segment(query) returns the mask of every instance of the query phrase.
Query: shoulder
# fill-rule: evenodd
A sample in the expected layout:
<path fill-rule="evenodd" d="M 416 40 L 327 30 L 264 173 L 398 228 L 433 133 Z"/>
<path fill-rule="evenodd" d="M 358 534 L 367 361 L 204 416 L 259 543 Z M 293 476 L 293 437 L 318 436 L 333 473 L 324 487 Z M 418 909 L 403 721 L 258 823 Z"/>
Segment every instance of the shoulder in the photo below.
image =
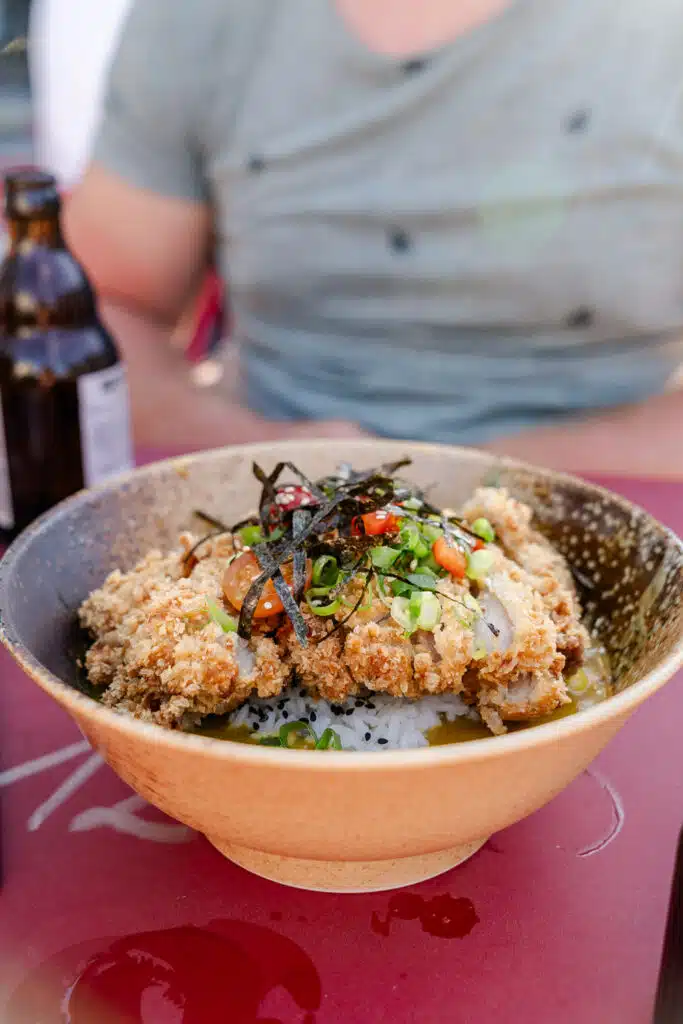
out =
<path fill-rule="evenodd" d="M 217 45 L 227 44 L 238 53 L 241 45 L 267 20 L 270 13 L 278 6 L 275 0 L 194 0 L 193 4 L 185 0 L 132 0 L 124 28 L 123 40 L 130 45 L 136 40 L 141 49 L 145 45 L 152 54 L 161 43 L 172 44 L 174 50 L 206 56 L 215 50 Z"/>

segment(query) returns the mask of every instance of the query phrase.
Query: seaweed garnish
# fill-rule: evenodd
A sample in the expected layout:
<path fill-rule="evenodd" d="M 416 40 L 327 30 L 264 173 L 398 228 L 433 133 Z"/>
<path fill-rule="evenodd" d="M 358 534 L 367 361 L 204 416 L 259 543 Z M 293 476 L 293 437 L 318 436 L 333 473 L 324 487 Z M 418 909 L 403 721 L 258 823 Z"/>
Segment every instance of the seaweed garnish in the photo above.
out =
<path fill-rule="evenodd" d="M 195 543 L 183 556 L 182 563 L 185 577 L 190 576 L 198 561 L 196 553 L 204 544 L 213 539 L 223 535 L 230 531 L 214 530 L 199 539 Z"/>
<path fill-rule="evenodd" d="M 432 522 L 436 516 L 446 535 L 471 548 L 479 540 L 459 517 L 444 513 L 426 500 L 423 492 L 411 485 L 395 478 L 395 473 L 412 463 L 408 458 L 358 473 L 348 465 L 342 465 L 335 474 L 314 483 L 291 462 L 280 462 L 269 475 L 257 464 L 253 463 L 253 474 L 262 486 L 258 516 L 248 517 L 227 531 L 220 520 L 205 513 L 197 514 L 215 529 L 199 540 L 184 559 L 196 559 L 195 552 L 202 544 L 224 533 L 235 533 L 243 526 L 260 524 L 263 534 L 262 542 L 251 546 L 261 570 L 245 596 L 239 616 L 238 634 L 247 640 L 251 637 L 254 615 L 267 583 L 271 580 L 300 645 L 307 647 L 309 631 L 300 608 L 306 585 L 308 559 L 320 553 L 333 553 L 339 561 L 341 577 L 331 596 L 338 597 L 352 579 L 365 576 L 360 594 L 352 609 L 317 643 L 322 643 L 345 626 L 362 606 L 374 581 L 384 578 L 406 584 L 417 590 L 435 592 L 445 599 L 471 610 L 462 600 L 439 589 L 437 583 L 419 575 L 405 575 L 367 565 L 368 552 L 378 543 L 376 537 L 359 532 L 365 514 L 383 509 L 420 524 Z M 293 474 L 305 492 L 305 506 L 278 501 L 279 495 L 294 488 L 277 486 L 285 468 Z M 292 565 L 292 585 L 287 585 L 281 567 L 288 563 Z M 400 503 L 417 498 L 422 503 L 418 510 L 406 508 Z M 501 631 L 481 614 L 491 634 L 497 637 Z"/>
<path fill-rule="evenodd" d="M 307 646 L 308 631 L 297 601 L 297 594 L 302 594 L 305 586 L 305 569 L 307 554 L 307 542 L 317 533 L 325 534 L 350 524 L 357 515 L 384 507 L 394 496 L 393 472 L 410 464 L 410 458 L 362 472 L 356 472 L 344 466 L 340 475 L 314 483 L 293 464 L 286 462 L 278 463 L 269 475 L 255 462 L 252 471 L 262 487 L 259 509 L 259 518 L 265 537 L 271 530 L 273 508 L 278 509 L 276 484 L 285 469 L 293 473 L 315 500 L 315 508 L 294 509 L 284 535 L 277 541 L 267 541 L 252 548 L 263 571 L 253 582 L 244 600 L 240 614 L 238 633 L 245 638 L 250 638 L 254 614 L 268 580 L 272 580 L 301 646 Z M 291 559 L 293 563 L 294 596 L 282 576 L 281 566 Z M 287 518 L 285 511 L 280 509 L 283 519 Z"/>
<path fill-rule="evenodd" d="M 296 549 L 293 558 L 293 591 L 295 600 L 298 604 L 303 599 L 306 582 L 306 564 L 307 560 L 305 546 L 303 545 Z M 310 513 L 303 509 L 296 509 L 292 516 L 292 534 L 295 542 L 303 532 L 310 518 Z"/>
<path fill-rule="evenodd" d="M 195 509 L 193 514 L 215 530 L 223 534 L 230 532 L 230 528 L 220 520 L 202 510 Z"/>
<path fill-rule="evenodd" d="M 347 615 L 337 622 L 333 628 L 323 637 L 318 642 L 319 644 L 327 640 L 343 628 L 353 617 L 361 607 L 373 580 L 375 575 L 374 569 L 367 570 L 366 580 L 359 596 L 355 604 Z M 360 566 L 358 566 L 354 572 L 360 571 Z"/>

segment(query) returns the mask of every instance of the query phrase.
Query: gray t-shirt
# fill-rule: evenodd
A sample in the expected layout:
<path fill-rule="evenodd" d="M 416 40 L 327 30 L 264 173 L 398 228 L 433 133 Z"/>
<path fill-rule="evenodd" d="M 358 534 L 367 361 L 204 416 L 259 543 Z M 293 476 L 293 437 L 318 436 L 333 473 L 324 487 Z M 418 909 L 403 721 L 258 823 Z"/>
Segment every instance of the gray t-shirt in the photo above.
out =
<path fill-rule="evenodd" d="M 374 54 L 355 38 L 330 0 L 137 0 L 116 59 L 95 159 L 130 182 L 165 194 L 207 200 L 214 205 L 219 266 L 229 287 L 248 403 L 269 418 L 349 418 L 382 435 L 469 442 L 660 393 L 683 359 L 683 7 L 667 0 L 515 0 L 503 15 L 432 53 L 407 61 Z"/>

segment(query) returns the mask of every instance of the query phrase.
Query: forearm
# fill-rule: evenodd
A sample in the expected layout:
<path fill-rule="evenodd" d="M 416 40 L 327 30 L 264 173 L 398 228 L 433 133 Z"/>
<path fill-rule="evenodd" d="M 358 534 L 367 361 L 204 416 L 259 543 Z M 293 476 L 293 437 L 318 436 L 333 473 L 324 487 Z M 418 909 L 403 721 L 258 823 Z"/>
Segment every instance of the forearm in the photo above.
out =
<path fill-rule="evenodd" d="M 183 447 L 206 448 L 229 444 L 271 439 L 272 426 L 215 392 L 196 388 L 191 382 L 187 365 L 180 354 L 169 345 L 172 325 L 159 323 L 149 316 L 120 307 L 110 302 L 104 302 L 101 311 L 104 320 L 114 336 L 126 362 L 128 369 L 134 432 L 137 443 L 150 446 L 172 448 Z"/>
<path fill-rule="evenodd" d="M 577 421 L 550 428 L 539 428 L 496 440 L 485 446 L 489 451 L 569 472 L 609 473 L 625 475 L 642 475 L 683 478 L 683 391 L 654 398 L 641 404 L 625 407 Z"/>

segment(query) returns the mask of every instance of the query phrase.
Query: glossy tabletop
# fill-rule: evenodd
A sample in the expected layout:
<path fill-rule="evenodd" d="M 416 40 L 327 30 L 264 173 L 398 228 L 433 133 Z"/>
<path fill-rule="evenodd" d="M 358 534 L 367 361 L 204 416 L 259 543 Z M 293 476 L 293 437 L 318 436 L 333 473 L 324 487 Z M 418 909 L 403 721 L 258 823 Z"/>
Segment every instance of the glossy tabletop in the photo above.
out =
<path fill-rule="evenodd" d="M 683 817 L 683 688 L 680 675 L 639 711 L 592 768 L 542 811 L 491 840 L 472 860 L 444 876 L 402 892 L 362 896 L 311 894 L 265 882 L 228 863 L 203 839 L 144 804 L 92 752 L 68 717 L 25 677 L 4 652 L 0 656 L 0 790 L 4 879 L 0 895 L 0 1021 L 4 1024 L 277 1024 L 646 1024 L 651 1018 L 677 836 Z M 683 484 L 615 479 L 601 481 L 636 501 L 679 532 L 683 532 Z"/>

